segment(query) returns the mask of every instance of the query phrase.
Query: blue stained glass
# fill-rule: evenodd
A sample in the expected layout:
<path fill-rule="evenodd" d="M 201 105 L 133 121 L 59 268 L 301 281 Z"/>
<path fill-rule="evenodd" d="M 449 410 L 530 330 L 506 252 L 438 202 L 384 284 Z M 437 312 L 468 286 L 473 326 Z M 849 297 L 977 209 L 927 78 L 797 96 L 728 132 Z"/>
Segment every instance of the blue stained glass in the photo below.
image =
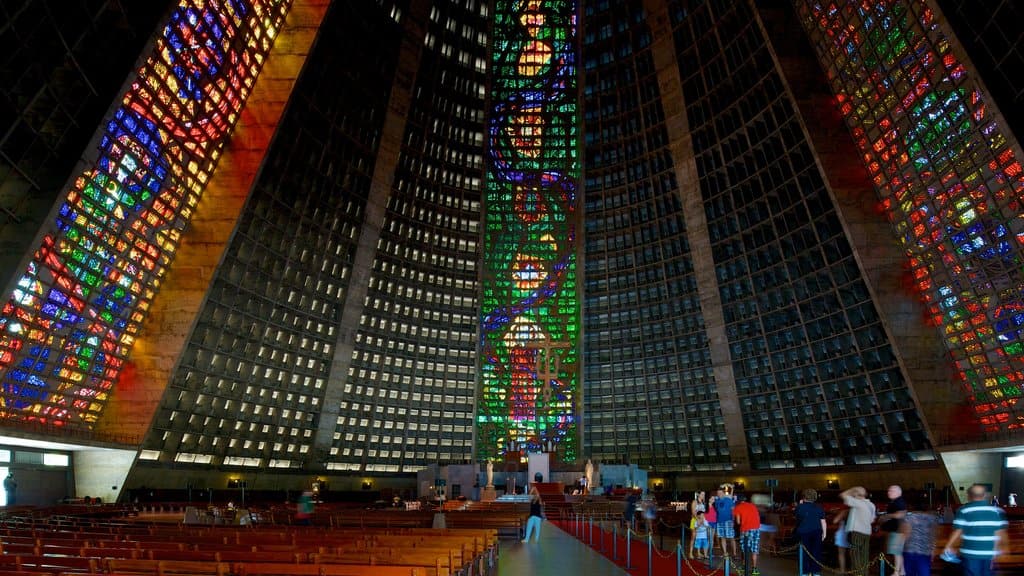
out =
<path fill-rule="evenodd" d="M 57 290 L 51 290 L 47 299 L 58 304 L 65 304 L 67 301 L 67 297 L 64 293 Z"/>

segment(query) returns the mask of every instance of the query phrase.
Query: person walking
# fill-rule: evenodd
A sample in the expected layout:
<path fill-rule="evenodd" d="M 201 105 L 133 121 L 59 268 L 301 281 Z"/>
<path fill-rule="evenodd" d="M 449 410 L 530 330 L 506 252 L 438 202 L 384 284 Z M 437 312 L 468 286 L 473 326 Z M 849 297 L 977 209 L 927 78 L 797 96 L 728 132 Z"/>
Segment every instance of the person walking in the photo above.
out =
<path fill-rule="evenodd" d="M 296 524 L 308 526 L 312 524 L 315 506 L 313 499 L 313 493 L 309 490 L 304 490 L 298 498 L 295 517 L 296 519 Z"/>
<path fill-rule="evenodd" d="M 657 512 L 657 501 L 651 496 L 649 495 L 643 499 L 640 504 L 641 515 L 644 520 L 647 534 L 653 535 L 656 524 Z"/>
<path fill-rule="evenodd" d="M 850 546 L 851 568 L 854 574 L 865 575 L 869 559 L 869 547 L 873 521 L 876 514 L 876 507 L 867 497 L 868 493 L 863 486 L 855 486 L 843 491 L 840 495 L 843 501 L 849 508 L 846 524 L 848 541 Z"/>
<path fill-rule="evenodd" d="M 817 491 L 813 489 L 804 489 L 803 498 L 795 509 L 796 523 L 795 532 L 804 551 L 803 574 L 809 574 L 813 576 L 821 576 L 822 544 L 825 538 L 827 529 L 824 510 L 816 502 L 818 495 Z"/>
<path fill-rule="evenodd" d="M 761 524 L 760 519 L 760 512 L 754 504 L 748 501 L 745 495 L 736 495 L 737 502 L 733 511 L 733 518 L 740 535 L 739 541 L 740 549 L 744 556 L 744 560 L 749 554 L 749 564 L 744 561 L 744 565 L 749 567 L 750 571 L 747 573 L 751 576 L 760 576 L 758 565 L 758 559 L 760 543 Z"/>
<path fill-rule="evenodd" d="M 633 529 L 638 499 L 636 493 L 631 489 L 625 501 L 625 504 L 623 514 L 623 522 L 627 529 Z"/>
<path fill-rule="evenodd" d="M 543 506 L 543 502 L 535 485 L 530 491 L 530 513 L 522 543 L 529 542 L 531 534 L 535 534 L 534 538 L 534 542 L 539 541 L 541 527 L 544 517 Z"/>
<path fill-rule="evenodd" d="M 890 501 L 884 514 L 879 515 L 876 520 L 879 524 L 880 529 L 887 534 L 885 552 L 893 557 L 894 576 L 904 576 L 903 561 L 903 534 L 901 528 L 902 521 L 907 512 L 907 506 L 902 494 L 902 488 L 898 485 L 890 485 L 887 490 L 887 495 Z"/>
<path fill-rule="evenodd" d="M 936 532 L 938 520 L 935 514 L 930 512 L 922 500 L 915 500 L 901 523 L 901 528 L 903 536 L 903 565 L 906 576 L 930 576 L 931 566 L 936 540 Z"/>
<path fill-rule="evenodd" d="M 988 489 L 983 485 L 974 483 L 968 490 L 967 494 L 969 501 L 957 510 L 953 523 L 954 529 L 947 542 L 945 549 L 945 555 L 952 555 L 956 553 L 958 543 L 960 543 L 959 552 L 962 559 L 964 576 L 990 576 L 993 572 L 993 564 L 997 554 L 1006 552 L 1008 547 L 1006 514 L 1000 508 L 990 505 L 987 500 Z"/>

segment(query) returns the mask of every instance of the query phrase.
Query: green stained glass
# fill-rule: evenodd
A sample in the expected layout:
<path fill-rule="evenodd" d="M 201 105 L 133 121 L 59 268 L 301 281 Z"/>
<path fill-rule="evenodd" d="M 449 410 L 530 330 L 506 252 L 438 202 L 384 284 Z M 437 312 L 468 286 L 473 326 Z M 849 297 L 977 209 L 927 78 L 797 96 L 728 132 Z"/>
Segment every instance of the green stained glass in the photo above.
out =
<path fill-rule="evenodd" d="M 489 122 L 490 152 L 485 200 L 480 402 L 477 417 L 478 457 L 491 461 L 510 451 L 532 451 L 555 448 L 562 460 L 576 460 L 579 448 L 578 331 L 579 297 L 574 279 L 578 205 L 578 167 L 576 63 L 576 3 L 538 0 L 503 0 L 496 2 L 491 97 L 493 105 Z"/>

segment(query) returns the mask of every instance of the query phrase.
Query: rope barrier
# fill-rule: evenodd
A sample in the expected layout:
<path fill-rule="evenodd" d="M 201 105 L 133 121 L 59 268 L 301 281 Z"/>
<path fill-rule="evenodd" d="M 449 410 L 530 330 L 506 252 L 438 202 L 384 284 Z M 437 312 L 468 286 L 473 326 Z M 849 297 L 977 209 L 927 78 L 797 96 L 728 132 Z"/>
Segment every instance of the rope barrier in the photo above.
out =
<path fill-rule="evenodd" d="M 895 567 L 888 559 L 885 555 L 880 553 L 877 557 L 869 561 L 866 565 L 859 569 L 855 568 L 849 570 L 841 571 L 834 568 L 830 569 L 831 573 L 837 576 L 843 576 L 860 574 L 869 572 L 876 563 L 888 565 L 892 568 L 895 574 Z M 799 548 L 799 554 L 806 554 L 808 558 L 815 560 L 820 566 L 827 566 L 824 562 L 814 557 L 806 548 L 802 543 L 799 543 L 790 549 L 794 550 Z M 882 576 L 885 574 L 884 567 L 880 566 Z"/>
<path fill-rule="evenodd" d="M 647 547 L 647 576 L 652 574 L 654 557 L 669 559 L 675 554 L 677 576 L 682 576 L 683 565 L 695 576 L 730 576 L 733 566 L 742 575 L 746 571 L 735 563 L 739 558 L 734 559 L 731 555 L 725 555 L 723 565 L 715 568 L 717 558 L 714 554 L 714 546 L 709 546 L 707 558 L 688 557 L 685 552 L 685 523 L 671 524 L 659 519 L 659 524 L 671 530 L 681 529 L 679 540 L 674 549 L 664 550 L 654 545 L 654 531 L 636 531 L 631 522 L 627 522 L 623 535 L 626 543 L 625 566 L 626 571 L 637 569 L 633 566 L 632 544 L 635 539 L 645 539 Z M 611 552 L 613 562 L 619 562 L 619 549 L 618 544 L 619 528 L 624 516 L 609 513 L 595 514 L 574 513 L 571 519 L 573 533 L 581 541 L 596 549 L 594 542 L 594 523 L 598 523 L 599 552 Z M 878 566 L 878 576 L 886 576 L 886 565 L 895 573 L 895 566 L 883 553 L 869 559 L 867 564 L 842 571 L 833 568 L 828 571 L 836 576 L 866 576 Z M 763 551 L 768 554 L 783 555 L 796 552 L 798 556 L 798 571 L 803 572 L 806 560 L 812 560 L 822 566 L 828 566 L 820 559 L 815 557 L 800 541 L 790 546 L 774 546 Z M 612 547 L 609 551 L 604 541 L 605 524 L 611 520 Z"/>

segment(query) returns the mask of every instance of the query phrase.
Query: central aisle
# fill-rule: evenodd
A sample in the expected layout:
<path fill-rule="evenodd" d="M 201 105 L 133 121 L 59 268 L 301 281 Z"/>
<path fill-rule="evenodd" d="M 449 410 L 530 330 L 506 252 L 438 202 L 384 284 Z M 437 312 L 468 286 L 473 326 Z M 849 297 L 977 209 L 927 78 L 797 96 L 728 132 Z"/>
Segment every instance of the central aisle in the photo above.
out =
<path fill-rule="evenodd" d="M 522 543 L 518 541 L 502 542 L 498 564 L 497 576 L 567 576 L 584 573 L 588 576 L 628 576 L 628 573 L 614 563 L 550 522 L 545 521 L 542 527 L 540 540 L 536 542 Z"/>

